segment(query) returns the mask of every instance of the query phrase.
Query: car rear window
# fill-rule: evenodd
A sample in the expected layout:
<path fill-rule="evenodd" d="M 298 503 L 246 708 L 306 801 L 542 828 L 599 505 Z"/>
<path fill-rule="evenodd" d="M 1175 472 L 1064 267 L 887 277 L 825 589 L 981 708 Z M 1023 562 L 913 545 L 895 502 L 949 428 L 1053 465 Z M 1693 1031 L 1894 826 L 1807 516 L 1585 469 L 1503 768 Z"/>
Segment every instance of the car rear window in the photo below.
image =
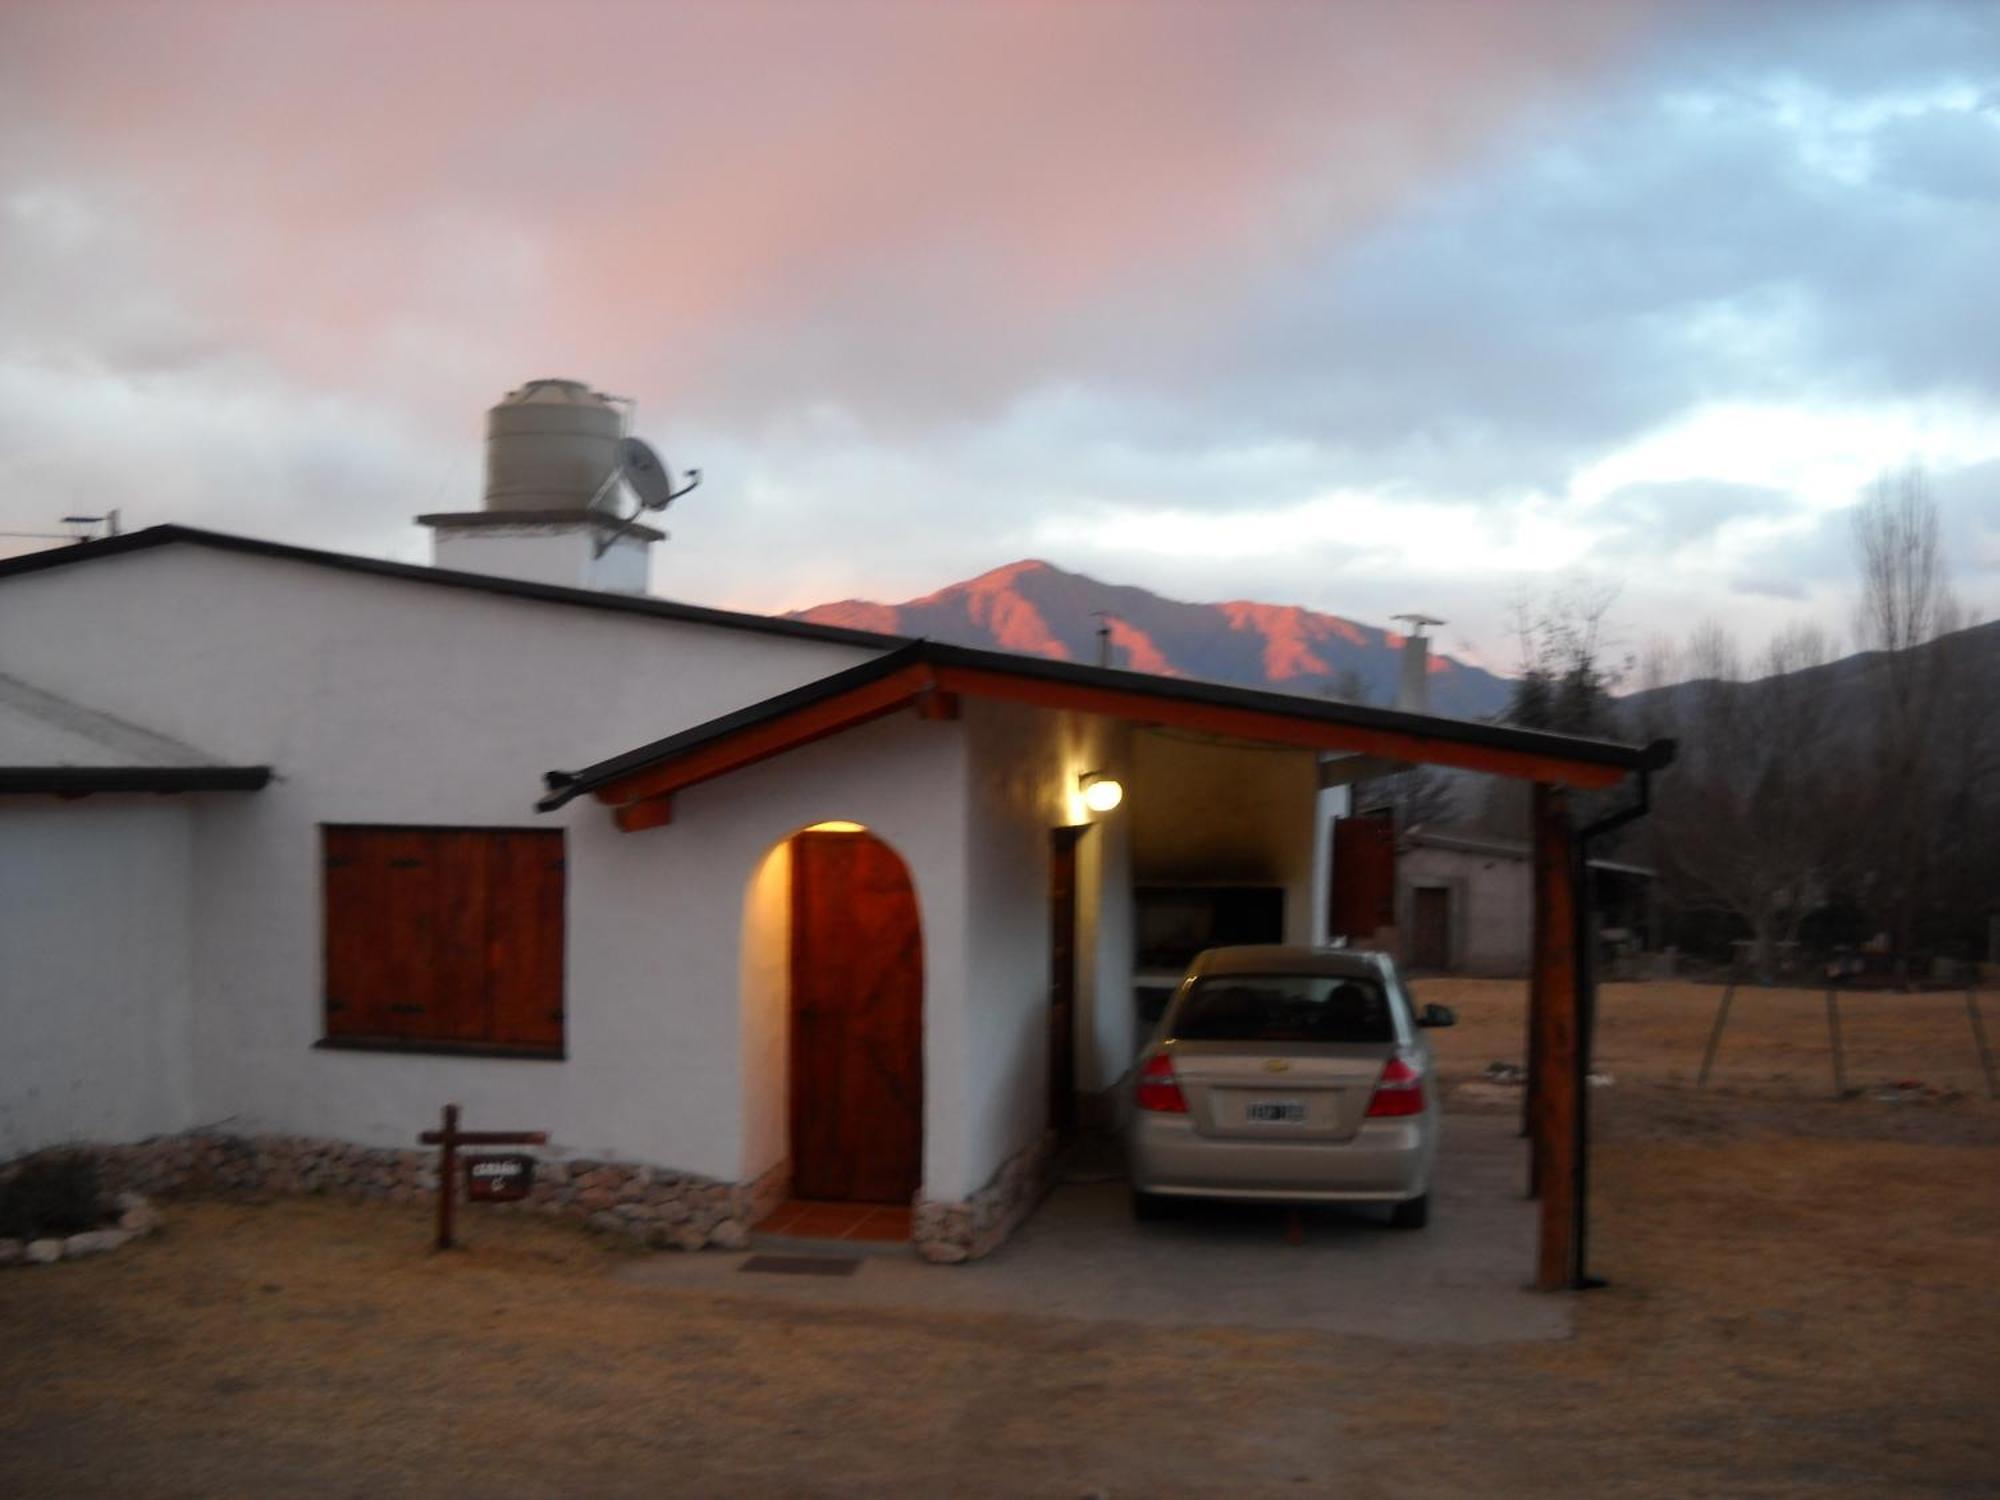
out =
<path fill-rule="evenodd" d="M 1349 1043 L 1392 1042 L 1396 1037 L 1389 999 L 1380 984 L 1372 979 L 1342 976 L 1228 975 L 1201 979 L 1183 999 L 1171 1024 L 1171 1036 L 1178 1040 Z"/>

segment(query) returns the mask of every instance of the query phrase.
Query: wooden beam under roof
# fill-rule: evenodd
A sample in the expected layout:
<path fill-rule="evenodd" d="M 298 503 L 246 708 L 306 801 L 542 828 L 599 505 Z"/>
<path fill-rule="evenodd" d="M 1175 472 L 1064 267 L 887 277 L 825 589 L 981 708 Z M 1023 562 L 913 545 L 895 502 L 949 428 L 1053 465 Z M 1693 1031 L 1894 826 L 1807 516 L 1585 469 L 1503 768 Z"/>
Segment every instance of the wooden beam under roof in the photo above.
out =
<path fill-rule="evenodd" d="M 962 694 L 1115 717 L 1137 722 L 1310 749 L 1353 751 L 1395 760 L 1436 764 L 1530 780 L 1594 789 L 1617 785 L 1628 773 L 1621 767 L 1407 731 L 1335 722 L 1313 715 L 1176 698 L 1153 692 L 1055 680 L 986 669 L 941 665 L 935 670 L 939 686 Z"/>

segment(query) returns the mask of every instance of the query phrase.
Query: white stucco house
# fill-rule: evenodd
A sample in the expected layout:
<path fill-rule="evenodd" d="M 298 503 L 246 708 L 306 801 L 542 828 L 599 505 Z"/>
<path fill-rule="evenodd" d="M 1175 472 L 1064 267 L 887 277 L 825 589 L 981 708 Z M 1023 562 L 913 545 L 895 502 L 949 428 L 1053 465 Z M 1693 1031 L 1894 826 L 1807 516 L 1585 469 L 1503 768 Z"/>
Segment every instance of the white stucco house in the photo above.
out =
<path fill-rule="evenodd" d="M 1631 748 L 699 608 L 588 585 L 659 538 L 569 498 L 494 505 L 484 512 L 429 518 L 441 555 L 483 570 L 397 564 L 170 526 L 0 562 L 0 1160 L 59 1143 L 252 1141 L 290 1177 L 371 1181 L 368 1153 L 406 1153 L 448 1100 L 476 1127 L 547 1130 L 550 1161 L 614 1165 L 609 1179 L 550 1173 L 547 1201 L 601 1214 L 650 1201 L 660 1184 L 701 1184 L 697 1213 L 667 1208 L 683 1243 L 732 1236 L 788 1195 L 914 1206 L 917 1246 L 941 1260 L 982 1252 L 1029 1207 L 1053 1143 L 1118 1086 L 1136 1050 L 1146 987 L 1219 932 L 1306 941 L 1323 934 L 1327 756 L 1356 752 L 1607 786 L 1637 765 Z"/>

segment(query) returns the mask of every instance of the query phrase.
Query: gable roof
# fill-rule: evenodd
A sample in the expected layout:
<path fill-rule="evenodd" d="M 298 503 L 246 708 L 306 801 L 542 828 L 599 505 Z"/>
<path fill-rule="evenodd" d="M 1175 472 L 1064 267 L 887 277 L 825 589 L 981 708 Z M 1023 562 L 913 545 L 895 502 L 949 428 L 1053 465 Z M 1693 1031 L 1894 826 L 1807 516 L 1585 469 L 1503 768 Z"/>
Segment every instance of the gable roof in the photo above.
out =
<path fill-rule="evenodd" d="M 329 569 L 501 596 L 842 645 L 888 650 L 907 644 L 906 638 L 796 620 L 673 602 L 658 598 L 544 584 L 422 565 L 376 559 L 165 523 L 122 535 L 0 560 L 0 580 L 173 545 L 190 545 L 231 553 L 298 562 Z"/>
<path fill-rule="evenodd" d="M 621 827 L 640 828 L 666 821 L 673 792 L 912 705 L 934 717 L 953 717 L 958 695 L 995 698 L 1304 749 L 1352 751 L 1584 787 L 1609 787 L 1632 773 L 1659 769 L 1674 757 L 1672 740 L 1640 746 L 1064 662 L 922 641 L 574 772 L 550 771 L 539 809 L 551 811 L 587 793 L 618 808 Z"/>

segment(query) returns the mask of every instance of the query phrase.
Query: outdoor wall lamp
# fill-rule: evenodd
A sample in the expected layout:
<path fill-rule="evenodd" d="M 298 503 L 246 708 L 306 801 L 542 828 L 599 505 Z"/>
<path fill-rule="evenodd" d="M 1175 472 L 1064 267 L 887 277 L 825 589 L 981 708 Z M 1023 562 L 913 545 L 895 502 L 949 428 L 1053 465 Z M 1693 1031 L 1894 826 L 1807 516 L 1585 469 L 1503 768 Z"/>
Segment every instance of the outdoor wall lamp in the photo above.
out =
<path fill-rule="evenodd" d="M 1085 806 L 1094 813 L 1108 813 L 1120 805 L 1123 795 L 1122 784 L 1104 771 L 1082 773 L 1078 778 L 1081 795 Z"/>

